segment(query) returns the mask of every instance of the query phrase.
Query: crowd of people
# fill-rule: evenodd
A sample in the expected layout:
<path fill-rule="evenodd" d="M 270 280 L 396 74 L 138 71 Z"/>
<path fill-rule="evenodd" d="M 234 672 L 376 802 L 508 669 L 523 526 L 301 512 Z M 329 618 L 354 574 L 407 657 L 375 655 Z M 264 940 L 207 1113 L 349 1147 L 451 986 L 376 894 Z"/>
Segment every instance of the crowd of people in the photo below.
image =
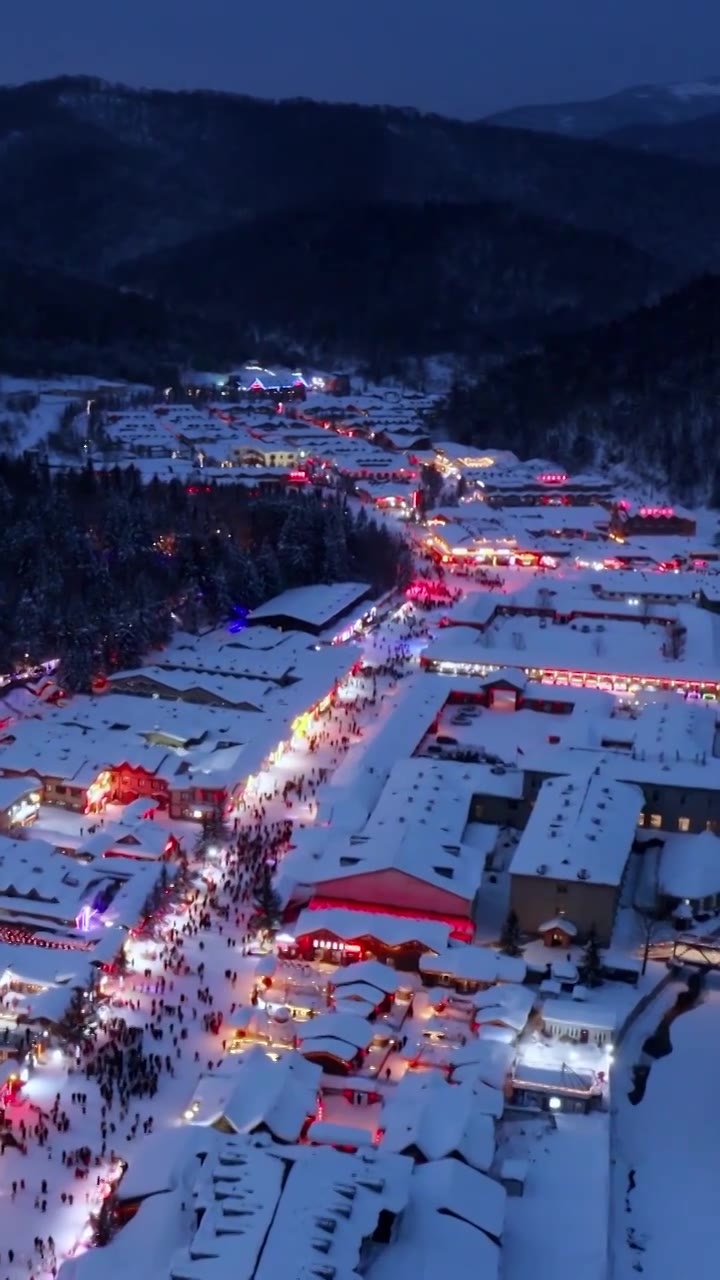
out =
<path fill-rule="evenodd" d="M 418 611 L 405 609 L 390 640 L 380 637 L 367 648 L 370 655 L 322 710 L 316 712 L 307 725 L 304 739 L 279 767 L 266 771 L 240 800 L 216 849 L 199 851 L 187 871 L 194 879 L 180 902 L 163 908 L 131 946 L 128 970 L 111 975 L 104 985 L 105 1009 L 97 1027 L 88 1030 L 69 1059 L 65 1105 L 59 1092 L 49 1109 L 25 1105 L 5 1121 L 9 1132 L 16 1131 L 20 1151 L 41 1148 L 51 1174 L 11 1181 L 13 1197 L 27 1198 L 40 1215 L 81 1203 L 87 1206 L 85 1220 L 99 1209 L 101 1184 L 131 1151 L 135 1139 L 153 1132 L 164 1085 L 187 1064 L 193 1083 L 199 1071 L 213 1071 L 221 1064 L 232 1010 L 249 1001 L 255 966 L 242 962 L 258 942 L 259 901 L 292 838 L 293 823 L 312 820 L 318 809 L 318 791 L 375 715 L 377 706 L 390 697 L 412 662 L 411 643 L 425 627 Z M 19 1271 L 34 1280 L 55 1279 L 59 1265 L 77 1245 L 67 1239 L 69 1226 L 61 1218 L 54 1236 L 37 1236 L 23 1247 L 6 1234 L 0 1262 L 7 1262 L 7 1280 L 17 1280 Z M 217 967 L 217 938 L 235 954 L 229 967 Z M 72 1144 L 79 1130 L 84 1141 Z"/>

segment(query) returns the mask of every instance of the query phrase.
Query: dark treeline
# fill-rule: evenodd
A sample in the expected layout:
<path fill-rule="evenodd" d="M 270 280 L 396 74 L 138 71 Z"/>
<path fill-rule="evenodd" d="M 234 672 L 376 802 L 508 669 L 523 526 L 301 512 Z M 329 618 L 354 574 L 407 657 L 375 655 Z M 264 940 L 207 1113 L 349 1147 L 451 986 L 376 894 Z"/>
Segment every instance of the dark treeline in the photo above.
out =
<path fill-rule="evenodd" d="M 607 233 L 567 227 L 502 204 L 428 201 L 414 204 L 385 201 L 374 204 L 312 206 L 245 221 L 230 229 L 126 266 L 118 277 L 158 297 L 175 318 L 191 314 L 206 327 L 197 338 L 209 356 L 221 336 L 237 335 L 238 321 L 252 318 L 260 333 L 282 333 L 305 343 L 307 349 L 341 361 L 353 354 L 372 361 L 381 374 L 389 357 L 450 351 L 467 354 L 516 350 L 534 339 L 620 314 L 674 283 L 676 273 L 644 252 Z"/>
<path fill-rule="evenodd" d="M 576 472 L 593 465 L 622 463 L 659 480 L 683 501 L 707 500 L 720 507 L 720 277 L 705 276 L 649 307 L 642 308 L 612 323 L 550 340 L 536 351 L 493 368 L 471 385 L 456 385 L 438 411 L 436 424 L 440 432 L 464 441 L 510 448 L 523 457 L 548 457 L 562 462 Z"/>
<path fill-rule="evenodd" d="M 421 115 L 413 111 L 297 101 L 270 102 L 224 94 L 151 92 L 75 77 L 0 89 L 0 369 L 23 374 L 87 370 L 158 384 L 165 367 L 220 368 L 248 354 L 288 360 L 291 348 L 307 361 L 340 365 L 357 358 L 385 377 L 393 359 L 438 353 L 503 358 L 537 341 L 617 316 L 706 270 L 720 270 L 720 170 L 589 141 Z"/>
<path fill-rule="evenodd" d="M 60 656 L 64 683 L 70 689 L 86 689 L 96 674 L 138 665 L 149 649 L 167 642 L 174 628 L 173 613 L 187 629 L 220 623 L 292 586 L 351 579 L 369 582 L 380 591 L 408 578 L 412 562 L 403 541 L 360 511 L 356 516 L 342 500 L 317 493 L 255 496 L 241 485 L 187 487 L 179 481 L 144 483 L 135 468 L 54 472 L 27 457 L 14 459 L 0 455 L 0 659 L 3 670 Z"/>

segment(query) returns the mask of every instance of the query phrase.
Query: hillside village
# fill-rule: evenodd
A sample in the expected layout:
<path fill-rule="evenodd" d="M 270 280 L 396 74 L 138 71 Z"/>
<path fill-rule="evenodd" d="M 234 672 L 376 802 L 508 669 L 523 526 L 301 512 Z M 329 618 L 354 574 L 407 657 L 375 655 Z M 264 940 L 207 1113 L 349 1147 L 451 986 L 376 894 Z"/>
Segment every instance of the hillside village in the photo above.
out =
<path fill-rule="evenodd" d="M 547 1265 L 573 1265 L 591 1280 L 605 1275 L 609 1246 L 629 1269 L 644 1250 L 623 1219 L 628 1172 L 649 1184 L 657 1152 L 635 1129 L 630 1153 L 616 1143 L 642 1046 L 693 973 L 714 1005 L 720 919 L 720 558 L 715 517 L 630 488 L 613 474 L 569 474 L 557 459 L 520 460 L 507 450 L 452 445 L 431 430 L 432 393 L 355 385 L 345 376 L 251 366 L 156 397 L 93 387 L 39 388 L 33 414 L 66 406 L 64 454 L 39 434 L 34 446 L 51 470 L 134 468 L 145 482 L 179 480 L 189 495 L 236 484 L 252 498 L 275 493 L 343 502 L 402 538 L 412 555 L 412 579 L 378 591 L 367 581 L 316 582 L 284 590 L 251 609 L 241 600 L 222 626 L 176 627 L 135 666 L 97 672 L 86 691 L 66 687 L 54 655 L 4 674 L 0 696 L 0 1000 L 6 1181 L 26 1177 L 3 1226 L 17 1280 L 36 1193 L 54 1242 L 37 1264 L 67 1280 L 92 1280 L 116 1265 L 178 1280 L 225 1276 L 384 1280 L 403 1266 L 435 1276 L 449 1253 L 488 1276 L 522 1280 L 532 1264 L 540 1224 Z M 697 1045 L 692 1037 L 646 1071 L 647 1107 L 656 1106 L 655 1080 L 677 1090 Z M 571 1187 L 581 1209 L 568 1227 L 565 1201 Z"/>

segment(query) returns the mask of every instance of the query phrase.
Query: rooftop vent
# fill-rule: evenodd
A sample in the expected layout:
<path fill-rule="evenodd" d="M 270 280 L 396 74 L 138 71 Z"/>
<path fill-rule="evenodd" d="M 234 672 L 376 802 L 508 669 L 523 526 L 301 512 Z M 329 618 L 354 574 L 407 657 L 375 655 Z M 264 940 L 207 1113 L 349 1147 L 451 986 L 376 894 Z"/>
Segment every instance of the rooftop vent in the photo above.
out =
<path fill-rule="evenodd" d="M 335 1183 L 334 1188 L 338 1193 L 348 1200 L 353 1201 L 357 1194 L 357 1187 L 350 1183 Z"/>
<path fill-rule="evenodd" d="M 381 1178 L 374 1179 L 366 1178 L 360 1178 L 358 1181 L 359 1185 L 370 1191 L 379 1194 L 385 1190 L 385 1179 Z"/>
<path fill-rule="evenodd" d="M 580 868 L 577 873 L 577 878 L 582 881 L 586 881 L 590 879 L 590 875 L 589 871 L 585 868 Z"/>
<path fill-rule="evenodd" d="M 543 876 L 547 874 L 548 868 L 547 864 L 541 862 L 536 869 L 538 875 Z"/>

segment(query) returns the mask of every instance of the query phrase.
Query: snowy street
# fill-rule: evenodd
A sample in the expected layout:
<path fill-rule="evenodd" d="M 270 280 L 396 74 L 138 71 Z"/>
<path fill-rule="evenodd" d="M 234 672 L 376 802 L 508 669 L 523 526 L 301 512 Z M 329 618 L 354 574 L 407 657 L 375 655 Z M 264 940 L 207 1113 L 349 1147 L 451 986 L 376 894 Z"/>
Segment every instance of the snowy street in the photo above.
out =
<path fill-rule="evenodd" d="M 212 851 L 205 860 L 191 859 L 191 878 L 198 886 L 127 946 L 127 974 L 104 979 L 101 1029 L 79 1064 L 56 1048 L 30 1078 L 19 1101 L 6 1108 L 6 1121 L 21 1144 L 27 1134 L 27 1152 L 9 1144 L 3 1152 L 0 1200 L 0 1273 L 9 1279 L 53 1277 L 62 1262 L 91 1243 L 90 1215 L 99 1212 L 106 1190 L 105 1179 L 116 1167 L 112 1155 L 127 1158 L 143 1133 L 180 1126 L 200 1075 L 220 1066 L 234 1008 L 250 1004 L 258 955 L 245 954 L 253 940 L 245 925 L 253 909 L 252 892 L 266 862 L 272 870 L 283 848 L 277 837 L 289 824 L 312 822 L 315 789 L 374 721 L 387 719 L 401 684 L 390 670 L 376 677 L 379 705 L 370 699 L 373 679 L 351 678 L 338 694 L 337 708 L 308 723 L 289 751 L 270 770 L 256 778 L 244 804 L 229 820 L 234 830 L 228 852 Z M 368 641 L 369 660 L 392 667 L 406 623 L 390 621 Z M 120 1076 L 106 1069 L 99 1082 L 87 1067 L 114 1044 L 122 1046 L 125 1062 Z M 116 1019 L 141 1037 L 142 1062 L 128 1068 L 128 1033 L 112 1029 Z M 83 820 L 54 810 L 71 827 Z M 73 1160 L 78 1149 L 89 1149 L 89 1159 Z"/>

